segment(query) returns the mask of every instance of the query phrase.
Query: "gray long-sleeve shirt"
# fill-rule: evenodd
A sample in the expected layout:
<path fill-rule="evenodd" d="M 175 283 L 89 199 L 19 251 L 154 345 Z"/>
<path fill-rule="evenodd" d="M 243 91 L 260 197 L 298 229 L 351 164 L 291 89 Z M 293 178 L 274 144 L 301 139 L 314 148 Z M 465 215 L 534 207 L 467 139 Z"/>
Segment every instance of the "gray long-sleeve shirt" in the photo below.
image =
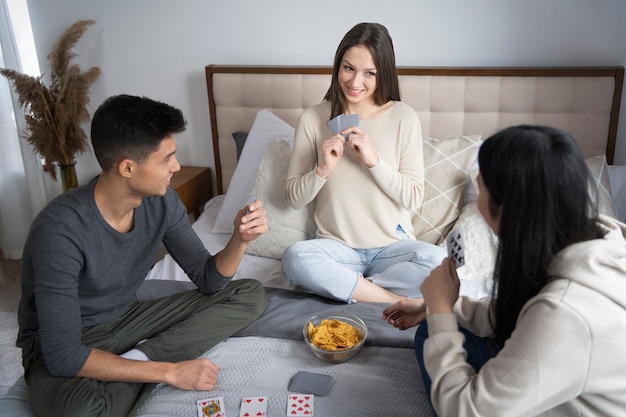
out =
<path fill-rule="evenodd" d="M 25 355 L 33 350 L 35 337 L 39 336 L 46 365 L 53 376 L 74 377 L 81 369 L 90 353 L 90 348 L 81 343 L 81 333 L 83 328 L 105 322 L 117 317 L 128 307 L 150 268 L 156 252 L 162 241 L 169 252 L 200 290 L 206 293 L 216 292 L 224 288 L 230 280 L 217 271 L 213 257 L 207 251 L 191 227 L 184 207 L 175 192 L 169 188 L 164 197 L 146 197 L 135 211 L 132 231 L 121 233 L 112 228 L 100 214 L 94 199 L 95 178 L 90 183 L 55 198 L 34 220 L 24 249 L 22 261 L 22 295 L 18 315 L 20 328 L 17 343 Z"/>

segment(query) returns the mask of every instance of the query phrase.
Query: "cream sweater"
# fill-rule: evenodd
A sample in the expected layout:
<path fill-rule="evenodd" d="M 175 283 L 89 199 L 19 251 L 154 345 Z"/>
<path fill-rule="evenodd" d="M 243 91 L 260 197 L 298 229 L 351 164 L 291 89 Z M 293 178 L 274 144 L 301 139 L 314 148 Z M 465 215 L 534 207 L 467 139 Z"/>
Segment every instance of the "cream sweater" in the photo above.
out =
<path fill-rule="evenodd" d="M 455 313 L 428 316 L 429 334 L 424 350 L 426 368 L 432 379 L 432 399 L 439 416 L 601 416 L 626 416 L 626 298 L 626 225 L 602 216 L 602 225 L 608 232 L 604 238 L 571 245 L 559 253 L 550 265 L 549 274 L 555 278 L 523 307 L 512 335 L 498 355 L 486 363 L 478 374 L 466 363 L 462 336 L 457 327 L 457 322 L 479 336 L 488 336 L 491 331 L 487 317 L 488 299 L 477 301 L 461 297 L 455 306 Z"/>
<path fill-rule="evenodd" d="M 294 147 L 286 182 L 286 196 L 289 203 L 297 210 L 317 198 L 314 216 L 317 226 L 317 236 L 336 239 L 351 247 L 365 249 L 385 246 L 399 240 L 396 229 L 399 223 L 410 237 L 413 233 L 410 212 L 421 204 L 424 188 L 424 168 L 420 121 L 414 110 L 403 102 L 396 102 L 383 113 L 374 118 L 360 120 L 360 129 L 367 133 L 374 149 L 381 159 L 376 166 L 369 168 L 359 160 L 357 155 L 347 148 L 336 168 L 326 180 L 316 176 L 315 169 L 321 158 L 322 143 L 332 135 L 327 123 L 330 115 L 330 102 L 325 102 L 305 110 L 300 116 L 295 130 Z"/>

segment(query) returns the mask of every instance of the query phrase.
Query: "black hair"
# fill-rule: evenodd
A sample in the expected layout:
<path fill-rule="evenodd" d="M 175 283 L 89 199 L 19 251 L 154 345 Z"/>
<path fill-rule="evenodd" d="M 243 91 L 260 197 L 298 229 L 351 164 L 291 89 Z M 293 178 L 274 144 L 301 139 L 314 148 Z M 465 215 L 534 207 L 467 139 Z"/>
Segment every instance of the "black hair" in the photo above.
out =
<path fill-rule="evenodd" d="M 399 85 L 392 40 L 386 27 L 378 23 L 359 23 L 346 33 L 339 45 L 335 54 L 331 84 L 324 98 L 331 101 L 331 119 L 345 111 L 345 99 L 338 81 L 338 75 L 344 55 L 349 49 L 355 46 L 363 46 L 367 47 L 372 56 L 376 69 L 376 89 L 373 96 L 376 105 L 382 105 L 391 100 L 400 101 Z"/>
<path fill-rule="evenodd" d="M 106 172 L 114 168 L 116 164 L 125 158 L 129 158 L 140 163 L 146 160 L 148 156 L 159 148 L 161 141 L 173 134 L 183 132 L 186 127 L 186 123 L 180 110 L 169 105 L 148 98 L 128 95 L 117 95 L 108 98 L 96 111 L 91 124 L 91 139 L 95 155 L 103 171 Z"/>
<path fill-rule="evenodd" d="M 501 346 L 509 338 L 515 327 L 520 311 L 525 303 L 545 286 L 550 278 L 547 274 L 548 266 L 559 251 L 571 244 L 601 237 L 603 233 L 597 223 L 597 206 L 590 192 L 591 176 L 583 156 L 576 142 L 568 133 L 552 127 L 522 125 L 504 129 L 485 140 L 479 151 L 479 168 L 483 183 L 490 195 L 489 204 L 491 213 L 499 211 L 499 246 L 495 265 L 492 309 L 495 341 Z"/>

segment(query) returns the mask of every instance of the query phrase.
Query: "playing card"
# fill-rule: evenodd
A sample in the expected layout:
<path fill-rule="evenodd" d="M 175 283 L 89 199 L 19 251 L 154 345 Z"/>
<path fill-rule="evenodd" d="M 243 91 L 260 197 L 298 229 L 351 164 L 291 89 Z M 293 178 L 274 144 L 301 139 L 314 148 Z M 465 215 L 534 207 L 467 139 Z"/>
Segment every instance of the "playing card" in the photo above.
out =
<path fill-rule="evenodd" d="M 227 415 L 225 413 L 223 397 L 218 397 L 209 399 L 199 400 L 197 402 L 198 417 L 224 417 Z"/>
<path fill-rule="evenodd" d="M 292 378 L 288 387 L 289 391 L 322 396 L 328 393 L 332 379 L 330 375 L 315 373 L 304 371 L 298 371 Z"/>
<path fill-rule="evenodd" d="M 446 239 L 446 244 L 449 258 L 455 259 L 456 269 L 465 264 L 464 241 L 464 232 L 463 227 L 459 226 L 450 233 Z"/>
<path fill-rule="evenodd" d="M 314 416 L 314 395 L 310 394 L 296 394 L 290 393 L 288 397 L 287 412 L 287 416 Z"/>
<path fill-rule="evenodd" d="M 243 398 L 241 404 L 239 417 L 262 417 L 266 416 L 267 404 L 267 397 L 262 396 L 260 397 L 247 397 Z"/>
<path fill-rule="evenodd" d="M 251 195 L 248 199 L 246 204 L 247 212 L 247 213 L 251 213 L 251 211 L 249 207 L 250 205 L 251 204 L 257 200 L 257 198 L 255 195 Z"/>
<path fill-rule="evenodd" d="M 360 122 L 358 114 L 343 114 L 334 118 L 328 122 L 329 127 L 333 135 L 341 133 L 345 129 L 352 127 L 359 127 Z M 345 140 L 348 140 L 349 132 L 344 135 Z"/>

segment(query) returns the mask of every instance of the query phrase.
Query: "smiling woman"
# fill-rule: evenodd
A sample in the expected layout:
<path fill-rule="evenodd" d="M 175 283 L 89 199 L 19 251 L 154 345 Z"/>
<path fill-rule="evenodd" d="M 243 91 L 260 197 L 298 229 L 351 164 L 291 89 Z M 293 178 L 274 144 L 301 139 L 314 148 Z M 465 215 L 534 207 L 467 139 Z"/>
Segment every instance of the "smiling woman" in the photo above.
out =
<path fill-rule="evenodd" d="M 300 209 L 315 200 L 316 239 L 295 242 L 284 251 L 282 258 L 282 271 L 291 284 L 328 298 L 346 302 L 393 302 L 408 297 L 420 297 L 419 282 L 445 257 L 445 251 L 435 245 L 417 240 L 412 229 L 410 212 L 420 206 L 424 197 L 424 165 L 421 123 L 415 110 L 400 100 L 399 83 L 392 40 L 388 30 L 379 23 L 360 23 L 348 31 L 341 41 L 335 54 L 332 79 L 323 103 L 310 107 L 301 114 L 296 126 L 292 154 L 285 183 L 287 200 L 293 209 Z M 328 129 L 338 117 L 341 131 Z M 345 124 L 350 115 L 358 123 Z"/>

